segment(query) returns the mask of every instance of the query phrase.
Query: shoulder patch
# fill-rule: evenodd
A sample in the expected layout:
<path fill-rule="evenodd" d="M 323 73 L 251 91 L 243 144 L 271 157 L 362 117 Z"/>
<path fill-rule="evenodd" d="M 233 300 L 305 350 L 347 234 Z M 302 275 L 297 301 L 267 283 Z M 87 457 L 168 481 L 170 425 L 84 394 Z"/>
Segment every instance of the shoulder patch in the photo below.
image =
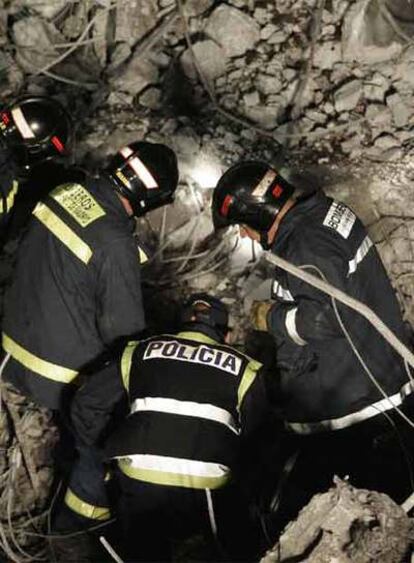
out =
<path fill-rule="evenodd" d="M 351 231 L 356 219 L 355 214 L 344 204 L 337 201 L 333 201 L 323 221 L 323 225 L 334 230 L 344 238 L 347 239 Z"/>
<path fill-rule="evenodd" d="M 105 215 L 105 211 L 85 188 L 79 184 L 64 184 L 52 191 L 51 196 L 60 205 L 84 228 L 96 220 Z"/>

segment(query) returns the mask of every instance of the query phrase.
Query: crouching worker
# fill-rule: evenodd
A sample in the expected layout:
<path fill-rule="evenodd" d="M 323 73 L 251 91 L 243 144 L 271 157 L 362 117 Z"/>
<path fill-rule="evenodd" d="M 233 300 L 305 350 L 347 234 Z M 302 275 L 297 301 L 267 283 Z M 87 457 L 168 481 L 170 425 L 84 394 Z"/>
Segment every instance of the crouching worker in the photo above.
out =
<path fill-rule="evenodd" d="M 216 537 L 224 548 L 226 558 L 246 560 L 248 545 L 252 538 L 240 495 L 236 494 L 230 482 L 242 444 L 255 434 L 267 409 L 264 368 L 261 364 L 225 344 L 228 336 L 228 310 L 221 301 L 206 294 L 196 294 L 182 307 L 181 320 L 182 331 L 174 335 L 162 335 L 136 342 L 130 342 L 123 352 L 119 365 L 113 364 L 91 379 L 77 392 L 72 405 L 72 422 L 79 439 L 86 448 L 100 446 L 115 405 L 127 398 L 129 411 L 106 441 L 105 450 L 107 458 L 116 460 L 114 475 L 117 491 L 115 510 L 121 532 L 120 554 L 129 561 L 165 561 L 171 559 L 172 543 L 200 533 Z M 85 506 L 92 504 L 89 496 L 85 501 Z M 102 478 L 102 471 L 97 469 L 96 476 Z"/>

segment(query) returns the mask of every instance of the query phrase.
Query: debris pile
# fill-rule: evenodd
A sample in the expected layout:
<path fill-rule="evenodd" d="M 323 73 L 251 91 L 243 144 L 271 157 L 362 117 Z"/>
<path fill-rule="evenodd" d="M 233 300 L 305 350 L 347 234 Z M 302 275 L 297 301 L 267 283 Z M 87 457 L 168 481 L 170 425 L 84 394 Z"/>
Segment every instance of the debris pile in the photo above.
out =
<path fill-rule="evenodd" d="M 412 523 L 403 510 L 386 495 L 353 487 L 337 478 L 334 487 L 324 494 L 316 495 L 298 516 L 297 520 L 288 525 L 275 547 L 262 558 L 261 563 L 282 563 L 290 561 L 312 563 L 329 563 L 335 561 L 343 563 L 369 563 L 373 561 L 381 561 L 381 563 L 401 563 L 409 554 L 414 537 Z"/>

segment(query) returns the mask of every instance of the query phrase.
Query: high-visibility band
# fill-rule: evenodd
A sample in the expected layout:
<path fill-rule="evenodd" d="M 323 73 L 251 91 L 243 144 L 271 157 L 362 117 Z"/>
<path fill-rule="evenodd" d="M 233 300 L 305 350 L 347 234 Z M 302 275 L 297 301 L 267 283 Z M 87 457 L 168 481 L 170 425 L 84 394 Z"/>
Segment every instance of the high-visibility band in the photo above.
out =
<path fill-rule="evenodd" d="M 177 336 L 181 338 L 185 338 L 199 342 L 207 344 L 218 344 L 218 342 L 212 338 L 202 333 L 198 332 L 186 331 L 182 331 L 177 334 Z"/>
<path fill-rule="evenodd" d="M 23 113 L 20 107 L 15 107 L 10 111 L 16 126 L 19 131 L 24 139 L 31 139 L 35 137 L 34 133 L 23 114 Z"/>
<path fill-rule="evenodd" d="M 6 198 L 5 202 L 5 206 L 3 199 L 0 199 L 0 213 L 5 213 L 9 211 L 13 206 L 15 198 L 19 188 L 19 183 L 15 180 L 13 180 L 12 187 L 9 193 Z"/>
<path fill-rule="evenodd" d="M 89 519 L 104 521 L 109 519 L 111 515 L 109 507 L 102 507 L 93 505 L 88 503 L 84 501 L 75 494 L 72 490 L 68 488 L 64 499 L 64 503 L 73 511 L 80 515 Z"/>
<path fill-rule="evenodd" d="M 297 307 L 291 309 L 286 313 L 285 324 L 288 334 L 295 343 L 301 346 L 307 345 L 307 342 L 298 334 L 296 324 L 296 319 Z"/>
<path fill-rule="evenodd" d="M 211 404 L 206 404 L 188 401 L 182 401 L 174 399 L 164 398 L 159 397 L 157 398 L 148 397 L 144 398 L 139 398 L 134 400 L 131 406 L 131 414 L 142 411 L 150 411 L 159 412 L 177 415 L 201 418 L 221 423 L 237 434 L 239 433 L 234 419 L 231 413 L 221 408 Z"/>
<path fill-rule="evenodd" d="M 92 257 L 93 253 L 90 247 L 69 227 L 47 206 L 43 203 L 39 203 L 33 212 L 37 219 L 43 223 L 47 229 L 53 233 L 64 245 L 84 263 L 87 265 Z"/>
<path fill-rule="evenodd" d="M 42 376 L 60 383 L 69 383 L 79 375 L 77 371 L 51 363 L 36 356 L 21 346 L 7 335 L 3 332 L 2 339 L 2 344 L 5 351 L 9 353 L 16 360 L 30 370 Z"/>
<path fill-rule="evenodd" d="M 378 415 L 401 405 L 405 398 L 413 392 L 413 387 L 410 381 L 401 388 L 399 392 L 389 397 L 383 399 L 361 410 L 339 418 L 307 423 L 291 422 L 285 422 L 286 427 L 298 434 L 312 434 L 320 431 L 333 430 L 340 430 Z"/>
<path fill-rule="evenodd" d="M 246 367 L 242 376 L 241 381 L 238 388 L 238 403 L 237 408 L 240 409 L 240 407 L 246 394 L 253 383 L 258 371 L 262 366 L 262 364 L 254 360 L 251 360 Z"/>
<path fill-rule="evenodd" d="M 119 151 L 127 161 L 128 165 L 133 169 L 143 183 L 147 189 L 151 189 L 158 188 L 158 184 L 154 178 L 151 173 L 145 165 L 139 158 L 136 153 L 132 158 L 130 158 L 134 153 L 130 147 L 126 146 Z"/>
<path fill-rule="evenodd" d="M 142 248 L 138 246 L 139 263 L 141 264 L 145 264 L 149 259 L 148 255 Z"/>
<path fill-rule="evenodd" d="M 273 284 L 272 293 L 273 291 L 273 296 L 283 300 L 291 302 L 295 300 L 294 299 L 290 291 L 282 286 L 279 282 L 275 281 Z"/>
<path fill-rule="evenodd" d="M 118 464 L 122 472 L 132 478 L 156 484 L 198 489 L 213 489 L 221 487 L 229 481 L 230 477 L 230 469 L 223 465 L 215 463 L 190 460 L 163 456 L 135 454 L 127 457 L 118 459 Z"/>
<path fill-rule="evenodd" d="M 359 263 L 363 260 L 373 245 L 373 243 L 369 237 L 370 236 L 366 236 L 357 251 L 353 259 L 349 261 L 349 265 L 348 274 L 349 275 L 355 272 Z"/>
<path fill-rule="evenodd" d="M 127 391 L 129 390 L 129 382 L 132 360 L 132 356 L 136 347 L 139 343 L 136 341 L 131 341 L 126 346 L 122 355 L 121 362 L 121 370 L 122 378 L 124 386 Z"/>

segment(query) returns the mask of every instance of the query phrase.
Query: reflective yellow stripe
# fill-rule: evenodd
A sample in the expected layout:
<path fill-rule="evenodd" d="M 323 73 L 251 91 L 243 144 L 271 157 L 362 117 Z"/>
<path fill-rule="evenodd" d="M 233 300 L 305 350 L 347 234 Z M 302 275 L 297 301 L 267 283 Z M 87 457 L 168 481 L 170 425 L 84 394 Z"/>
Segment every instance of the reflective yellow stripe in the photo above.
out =
<path fill-rule="evenodd" d="M 19 184 L 17 180 L 13 180 L 12 187 L 11 191 L 9 193 L 6 198 L 6 206 L 4 206 L 4 203 L 3 198 L 0 198 L 0 213 L 4 213 L 9 211 L 13 207 L 15 198 L 19 188 Z"/>
<path fill-rule="evenodd" d="M 69 227 L 48 207 L 44 203 L 39 203 L 36 207 L 33 213 L 45 226 L 49 230 L 72 252 L 83 262 L 87 265 L 92 257 L 92 251 L 90 247 Z"/>
<path fill-rule="evenodd" d="M 77 376 L 78 372 L 49 362 L 38 357 L 25 349 L 4 333 L 3 332 L 2 339 L 3 349 L 24 366 L 34 372 L 49 379 L 62 383 L 69 383 Z"/>
<path fill-rule="evenodd" d="M 144 264 L 149 261 L 149 257 L 147 254 L 142 248 L 138 246 L 138 250 L 139 260 L 140 264 Z"/>
<path fill-rule="evenodd" d="M 111 516 L 109 507 L 101 507 L 92 505 L 80 499 L 72 490 L 68 488 L 64 500 L 65 504 L 73 511 L 85 517 L 90 519 L 101 520 L 108 520 Z"/>
<path fill-rule="evenodd" d="M 121 370 L 122 378 L 124 386 L 127 391 L 129 390 L 129 383 L 130 373 L 132 361 L 132 356 L 135 349 L 139 342 L 136 341 L 131 341 L 125 348 L 122 355 L 121 364 Z"/>
<path fill-rule="evenodd" d="M 252 384 L 253 383 L 258 371 L 263 365 L 257 361 L 251 360 L 246 367 L 242 376 L 240 384 L 238 390 L 238 403 L 237 408 L 239 409 L 243 401 L 244 397 Z"/>
<path fill-rule="evenodd" d="M 224 475 L 217 477 L 212 477 L 198 476 L 174 473 L 159 471 L 155 470 L 132 467 L 128 461 L 129 460 L 119 459 L 118 464 L 121 471 L 126 475 L 131 478 L 155 484 L 181 487 L 195 489 L 216 489 L 225 485 L 231 478 L 229 474 Z"/>

